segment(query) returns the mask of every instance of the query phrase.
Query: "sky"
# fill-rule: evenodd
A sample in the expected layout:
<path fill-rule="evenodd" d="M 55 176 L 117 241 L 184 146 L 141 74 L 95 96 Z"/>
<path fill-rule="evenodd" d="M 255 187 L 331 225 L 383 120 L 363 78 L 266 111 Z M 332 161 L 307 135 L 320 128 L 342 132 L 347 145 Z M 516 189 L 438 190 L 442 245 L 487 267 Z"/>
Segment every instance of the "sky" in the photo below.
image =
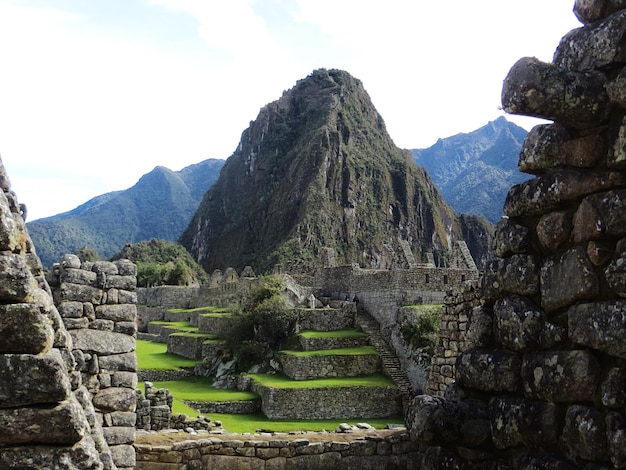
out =
<path fill-rule="evenodd" d="M 549 62 L 564 33 L 581 26 L 572 12 L 574 0 L 526 0 L 522 3 L 499 0 L 449 0 L 445 2 L 419 0 L 0 0 L 0 156 L 19 200 L 27 205 L 29 221 L 68 211 L 98 195 L 131 187 L 139 178 L 159 164 L 175 171 L 208 158 L 228 158 L 237 147 L 242 133 L 264 105 L 278 99 L 283 92 L 318 68 L 341 68 L 362 81 L 396 145 L 408 149 L 429 147 L 441 138 L 472 131 L 505 114 L 499 109 L 502 83 L 512 65 L 521 57 L 534 56 Z M 538 121 L 506 117 L 529 130 Z"/>

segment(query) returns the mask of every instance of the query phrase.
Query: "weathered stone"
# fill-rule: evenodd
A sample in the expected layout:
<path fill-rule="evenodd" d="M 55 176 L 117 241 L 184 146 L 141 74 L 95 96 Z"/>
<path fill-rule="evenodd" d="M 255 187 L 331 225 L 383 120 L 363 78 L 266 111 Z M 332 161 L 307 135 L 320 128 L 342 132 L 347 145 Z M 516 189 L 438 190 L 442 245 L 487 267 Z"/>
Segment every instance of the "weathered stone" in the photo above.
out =
<path fill-rule="evenodd" d="M 626 358 L 626 301 L 616 300 L 614 301 L 600 301 L 576 305 L 568 309 L 568 327 L 570 340 L 577 344 L 597 349 L 613 356 Z"/>
<path fill-rule="evenodd" d="M 541 305 L 548 313 L 573 304 L 578 300 L 592 299 L 599 293 L 599 281 L 591 263 L 586 255 L 586 251 L 583 247 L 577 246 L 563 253 L 545 259 L 540 273 L 542 300 Z"/>
<path fill-rule="evenodd" d="M 472 311 L 468 321 L 466 333 L 466 340 L 474 347 L 485 347 L 491 345 L 493 341 L 493 316 L 483 307 L 475 307 Z"/>
<path fill-rule="evenodd" d="M 17 254 L 11 253 L 0 254 L 0 299 L 3 303 L 16 302 L 28 302 L 32 300 L 33 291 L 37 288 L 37 284 L 35 280 L 32 276 L 23 258 Z"/>
<path fill-rule="evenodd" d="M 35 469 L 100 470 L 104 468 L 97 450 L 95 448 L 93 440 L 86 438 L 76 445 L 69 447 L 43 446 L 31 446 L 4 448 L 0 454 L 0 468 L 11 469 Z"/>
<path fill-rule="evenodd" d="M 538 449 L 533 449 L 527 452 L 524 452 L 514 459 L 513 465 L 510 469 L 505 466 L 503 469 L 499 466 L 495 466 L 494 470 L 511 470 L 513 469 L 520 470 L 577 470 L 580 468 L 574 463 L 565 458 L 560 458 L 554 455 Z M 584 468 L 587 470 L 605 470 L 597 468 L 590 469 Z"/>
<path fill-rule="evenodd" d="M 407 426 L 412 440 L 423 443 L 432 445 L 451 444 L 459 444 L 462 438 L 461 427 L 465 419 L 465 415 L 456 403 L 442 398 L 434 397 L 427 395 L 418 395 L 410 405 L 406 419 Z"/>
<path fill-rule="evenodd" d="M 461 353 L 457 359 L 456 370 L 456 379 L 461 386 L 486 391 L 505 391 L 514 392 L 518 390 L 520 385 L 519 375 L 521 359 L 518 355 L 507 351 L 499 350 L 489 350 L 473 348 Z"/>
<path fill-rule="evenodd" d="M 626 58 L 626 52 L 622 46 L 624 36 L 626 32 L 626 11 L 620 11 L 602 20 L 571 31 L 563 37 L 554 55 L 553 63 L 557 66 L 573 71 L 597 70 L 623 62 Z"/>
<path fill-rule="evenodd" d="M 9 304 L 5 305 L 0 305 L 0 353 L 19 353 L 38 354 L 48 351 L 52 346 L 54 338 L 54 332 L 52 328 L 50 318 L 40 313 L 40 309 L 35 304 Z"/>
<path fill-rule="evenodd" d="M 602 404 L 608 408 L 613 409 L 623 408 L 626 404 L 626 369 L 618 367 L 612 367 L 607 372 L 600 385 L 600 392 Z"/>
<path fill-rule="evenodd" d="M 563 430 L 562 442 L 571 457 L 600 462 L 604 462 L 608 461 L 607 447 L 607 439 L 606 435 L 604 414 L 592 408 L 578 405 L 573 405 L 568 408 L 565 419 L 565 426 Z"/>
<path fill-rule="evenodd" d="M 608 244 L 596 241 L 590 241 L 587 245 L 587 251 L 586 249 L 587 256 L 594 266 L 600 266 L 604 264 L 609 261 L 613 254 L 613 248 L 608 245 Z"/>
<path fill-rule="evenodd" d="M 122 259 L 114 261 L 114 263 L 118 269 L 118 274 L 122 276 L 136 276 L 137 272 L 137 266 L 131 261 L 127 259 Z"/>
<path fill-rule="evenodd" d="M 533 174 L 543 173 L 547 170 L 568 166 L 572 167 L 591 168 L 598 160 L 606 155 L 606 147 L 604 134 L 594 133 L 581 136 L 572 130 L 556 124 L 545 124 L 536 126 L 530 131 L 525 140 L 520 153 L 519 166 L 520 171 Z"/>
<path fill-rule="evenodd" d="M 113 387 L 112 387 L 99 390 L 93 398 L 93 404 L 95 408 L 104 411 L 135 411 L 136 403 L 135 391 L 127 388 Z"/>
<path fill-rule="evenodd" d="M 55 297 L 60 301 L 75 301 L 96 304 L 100 304 L 103 297 L 103 291 L 99 288 L 77 284 L 66 283 L 62 283 L 57 291 L 55 291 Z"/>
<path fill-rule="evenodd" d="M 136 304 L 137 302 L 137 293 L 133 291 L 133 292 L 129 291 L 121 290 L 118 293 L 118 303 L 123 304 Z"/>
<path fill-rule="evenodd" d="M 506 217 L 502 217 L 497 224 L 492 243 L 492 249 L 497 257 L 502 257 L 509 256 L 513 254 L 520 254 L 525 253 L 529 240 L 527 228 L 512 221 Z"/>
<path fill-rule="evenodd" d="M 131 291 L 135 289 L 137 284 L 135 276 L 126 276 L 112 275 L 108 275 L 106 287 L 111 288 L 124 290 Z"/>
<path fill-rule="evenodd" d="M 135 427 L 136 417 L 137 416 L 135 412 L 115 411 L 110 413 L 111 423 L 112 426 L 129 427 Z"/>
<path fill-rule="evenodd" d="M 111 320 L 97 319 L 90 322 L 85 318 L 84 319 L 87 324 L 84 328 L 89 328 L 94 330 L 107 331 L 113 331 L 116 323 Z"/>
<path fill-rule="evenodd" d="M 55 403 L 68 399 L 71 389 L 69 379 L 61 356 L 58 350 L 52 349 L 48 353 L 39 355 L 22 354 L 18 355 L 10 354 L 0 355 L 0 401 L 3 407 L 13 407 Z"/>
<path fill-rule="evenodd" d="M 536 227 L 536 231 L 538 239 L 543 248 L 550 252 L 556 252 L 569 239 L 572 227 L 571 214 L 565 211 L 555 211 L 547 214 L 541 217 Z"/>
<path fill-rule="evenodd" d="M 70 330 L 73 342 L 75 348 L 83 350 L 85 352 L 93 352 L 102 355 L 109 355 L 114 354 L 127 353 L 135 350 L 135 339 L 127 335 L 110 331 L 106 331 L 88 329 Z"/>
<path fill-rule="evenodd" d="M 586 129 L 596 127 L 607 121 L 610 105 L 604 86 L 606 79 L 601 73 L 591 71 L 579 72 L 569 70 L 528 57 L 521 59 L 512 67 L 503 84 L 502 97 L 503 108 L 510 113 L 544 118 L 557 121 L 565 126 L 577 129 Z"/>
<path fill-rule="evenodd" d="M 134 447 L 131 445 L 115 445 L 110 447 L 110 450 L 113 462 L 118 468 L 135 468 L 136 464 L 136 456 Z"/>
<path fill-rule="evenodd" d="M 124 304 L 119 305 L 99 305 L 95 307 L 95 312 L 96 318 L 110 320 L 117 322 L 125 321 L 134 322 L 137 314 L 137 310 L 136 305 Z"/>
<path fill-rule="evenodd" d="M 512 257 L 492 261 L 487 264 L 482 281 L 482 289 L 485 300 L 494 300 L 504 295 L 513 295 L 532 296 L 539 293 L 539 271 L 538 258 L 534 256 L 518 255 L 510 256 Z"/>
<path fill-rule="evenodd" d="M 622 237 L 626 236 L 626 189 L 619 189 L 591 195 L 585 198 L 580 205 L 573 218 L 573 237 L 575 242 L 587 241 L 604 237 Z"/>
<path fill-rule="evenodd" d="M 80 441 L 90 430 L 82 408 L 75 398 L 71 397 L 57 405 L 49 407 L 0 409 L 0 427 L 2 431 L 0 435 L 0 446 L 11 446 L 24 444 L 72 445 Z"/>
<path fill-rule="evenodd" d="M 69 301 L 65 301 L 58 304 L 58 311 L 60 315 L 64 318 L 79 318 L 83 316 L 83 303 L 81 302 Z"/>
<path fill-rule="evenodd" d="M 565 402 L 592 401 L 599 380 L 600 370 L 597 360 L 589 351 L 583 350 L 567 351 L 534 352 L 525 354 L 521 365 L 521 376 L 525 395 L 530 398 L 544 400 L 552 402 Z"/>
<path fill-rule="evenodd" d="M 610 128 L 609 149 L 607 159 L 607 167 L 610 169 L 626 169 L 626 115 L 611 122 Z M 610 90 L 619 90 L 621 94 L 619 97 L 615 97 L 616 100 L 619 99 L 622 106 L 626 109 L 626 67 L 613 84 L 616 88 L 610 88 Z M 617 91 L 612 92 L 617 95 Z"/>
<path fill-rule="evenodd" d="M 136 389 L 137 385 L 137 374 L 130 372 L 123 371 L 119 371 L 112 374 L 112 387 L 123 387 L 132 389 Z"/>
<path fill-rule="evenodd" d="M 605 276 L 609 286 L 619 297 L 626 298 L 626 238 L 619 241 L 616 247 L 614 256 L 611 262 L 607 267 L 605 271 Z"/>
<path fill-rule="evenodd" d="M 114 446 L 126 444 L 130 444 L 134 443 L 136 431 L 134 427 L 103 427 L 102 430 L 106 441 L 110 446 Z"/>
<path fill-rule="evenodd" d="M 138 372 L 137 355 L 133 352 L 128 353 L 111 355 L 99 357 L 99 361 L 100 369 L 111 371 L 121 371 Z"/>
<path fill-rule="evenodd" d="M 96 273 L 80 269 L 66 268 L 61 271 L 60 280 L 62 282 L 92 286 L 96 285 Z"/>
<path fill-rule="evenodd" d="M 127 334 L 125 335 L 135 336 L 137 332 L 137 323 L 133 321 L 127 322 L 119 322 L 115 323 L 114 331 L 118 333 Z"/>
<path fill-rule="evenodd" d="M 577 18 L 582 22 L 586 24 L 591 23 L 604 18 L 617 11 L 626 7 L 626 0 L 576 0 L 574 8 L 574 12 Z"/>
<path fill-rule="evenodd" d="M 557 210 L 595 192 L 606 190 L 616 186 L 626 184 L 626 175 L 616 172 L 583 173 L 564 169 L 541 175 L 512 187 L 507 195 L 503 211 L 510 217 L 516 217 L 540 215 L 550 211 Z"/>
<path fill-rule="evenodd" d="M 119 273 L 118 267 L 115 263 L 107 261 L 96 261 L 92 266 L 92 271 L 99 274 L 103 273 L 107 275 L 118 275 Z"/>
<path fill-rule="evenodd" d="M 493 444 L 498 448 L 502 449 L 521 446 L 532 447 L 554 447 L 557 443 L 559 428 L 557 406 L 551 403 L 532 401 L 519 397 L 496 397 L 491 400 L 489 406 Z"/>
<path fill-rule="evenodd" d="M 498 300 L 494 305 L 494 321 L 495 335 L 499 342 L 504 348 L 519 352 L 537 349 L 547 349 L 562 341 L 566 338 L 566 330 L 551 323 L 547 320 L 546 314 L 531 301 L 523 297 L 512 296 Z"/>
<path fill-rule="evenodd" d="M 611 412 L 606 415 L 605 422 L 605 426 L 607 435 L 608 451 L 610 460 L 614 467 L 619 469 L 626 468 L 626 420 L 623 413 Z"/>
<path fill-rule="evenodd" d="M 73 254 L 64 254 L 61 259 L 60 264 L 63 268 L 74 269 L 79 269 L 81 266 L 81 261 L 77 255 Z"/>
<path fill-rule="evenodd" d="M 89 326 L 89 320 L 86 318 L 82 317 L 80 318 L 65 318 L 63 321 L 67 330 L 78 329 L 88 328 Z"/>

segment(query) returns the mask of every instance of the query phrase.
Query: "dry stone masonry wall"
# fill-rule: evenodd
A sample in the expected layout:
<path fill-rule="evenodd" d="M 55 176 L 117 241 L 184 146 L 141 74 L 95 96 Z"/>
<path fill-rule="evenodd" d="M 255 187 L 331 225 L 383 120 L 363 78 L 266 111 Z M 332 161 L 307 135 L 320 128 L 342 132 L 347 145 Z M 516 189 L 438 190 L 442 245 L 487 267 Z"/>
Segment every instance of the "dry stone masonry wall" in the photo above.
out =
<path fill-rule="evenodd" d="M 510 189 L 504 208 L 507 217 L 497 224 L 494 249 L 498 258 L 487 267 L 482 286 L 483 306 L 472 311 L 468 327 L 473 346 L 460 354 L 456 364 L 456 383 L 446 391 L 445 397 L 417 396 L 406 419 L 414 439 L 427 445 L 421 469 L 449 468 L 529 469 L 626 469 L 626 4 L 622 1 L 577 0 L 574 11 L 585 25 L 564 36 L 551 64 L 525 57 L 514 65 L 504 83 L 502 99 L 507 112 L 547 118 L 555 123 L 534 127 L 521 150 L 519 167 L 535 177 Z"/>
<path fill-rule="evenodd" d="M 7 469 L 46 468 L 53 469 L 113 469 L 112 454 L 108 447 L 91 401 L 91 395 L 83 383 L 80 368 L 73 354 L 73 342 L 53 302 L 50 290 L 43 274 L 43 269 L 24 224 L 16 195 L 11 192 L 8 178 L 0 162 L 0 401 L 0 468 Z"/>

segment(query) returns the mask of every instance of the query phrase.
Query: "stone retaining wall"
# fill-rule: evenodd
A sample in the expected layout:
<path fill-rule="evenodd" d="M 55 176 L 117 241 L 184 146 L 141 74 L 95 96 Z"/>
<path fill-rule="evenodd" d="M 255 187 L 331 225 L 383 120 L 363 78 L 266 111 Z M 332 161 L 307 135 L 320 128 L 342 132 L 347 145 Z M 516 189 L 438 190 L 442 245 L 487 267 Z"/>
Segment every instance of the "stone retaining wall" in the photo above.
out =
<path fill-rule="evenodd" d="M 138 376 L 138 381 L 143 382 L 159 382 L 181 380 L 181 379 L 189 377 L 193 375 L 193 371 L 181 370 L 183 371 L 175 371 L 153 370 L 139 370 L 137 374 Z"/>
<path fill-rule="evenodd" d="M 207 333 L 219 335 L 223 335 L 227 333 L 232 324 L 232 315 L 228 313 L 222 314 L 202 314 L 198 316 L 197 321 L 198 330 L 203 333 Z"/>
<path fill-rule="evenodd" d="M 261 403 L 259 398 L 255 400 L 236 401 L 226 402 L 198 402 L 185 400 L 185 403 L 203 413 L 238 414 L 255 414 L 261 412 Z"/>
<path fill-rule="evenodd" d="M 137 461 L 136 470 L 186 470 L 190 469 L 207 470 L 215 469 L 226 470 L 257 469 L 277 470 L 298 469 L 325 469 L 340 468 L 344 470 L 369 470 L 392 469 L 419 470 L 421 456 L 415 444 L 410 441 L 406 433 L 394 433 L 388 437 L 364 438 L 360 440 L 345 441 L 333 438 L 333 434 L 328 434 L 326 439 L 311 441 L 305 437 L 290 440 L 275 436 L 264 439 L 254 439 L 228 440 L 215 437 L 182 442 L 169 446 L 136 445 L 137 453 Z"/>
<path fill-rule="evenodd" d="M 346 355 L 338 355 L 334 356 L 328 355 L 306 356 L 307 357 L 298 356 L 291 354 L 278 352 L 276 358 L 280 364 L 284 373 L 291 378 L 295 380 L 307 380 L 319 378 L 344 377 L 350 377 L 373 374 L 381 371 L 381 361 L 378 354 Z"/>
<path fill-rule="evenodd" d="M 305 351 L 322 350 L 342 348 L 348 348 L 364 346 L 368 344 L 368 338 L 366 334 L 362 337 L 346 338 L 307 338 L 303 336 L 299 336 L 298 338 L 301 348 Z"/>
<path fill-rule="evenodd" d="M 200 360 L 202 359 L 203 343 L 208 339 L 206 335 L 179 333 L 174 333 L 169 335 L 167 341 L 167 352 L 187 358 Z"/>
<path fill-rule="evenodd" d="M 275 388 L 264 386 L 253 381 L 250 389 L 261 396 L 263 413 L 270 419 L 346 419 L 383 418 L 401 415 L 401 406 L 400 393 L 397 387 L 374 387 L 364 386 L 321 388 Z"/>
<path fill-rule="evenodd" d="M 201 288 L 195 287 L 173 286 L 159 286 L 150 288 L 138 288 L 137 293 L 138 297 L 137 302 L 142 305 L 150 307 L 161 307 L 165 309 L 172 308 L 191 308 L 192 300 L 198 297 Z"/>
<path fill-rule="evenodd" d="M 297 309 L 298 315 L 298 329 L 303 330 L 330 331 L 345 329 L 354 328 L 356 310 L 355 305 L 351 302 L 344 302 L 340 309 L 323 308 L 311 309 Z"/>

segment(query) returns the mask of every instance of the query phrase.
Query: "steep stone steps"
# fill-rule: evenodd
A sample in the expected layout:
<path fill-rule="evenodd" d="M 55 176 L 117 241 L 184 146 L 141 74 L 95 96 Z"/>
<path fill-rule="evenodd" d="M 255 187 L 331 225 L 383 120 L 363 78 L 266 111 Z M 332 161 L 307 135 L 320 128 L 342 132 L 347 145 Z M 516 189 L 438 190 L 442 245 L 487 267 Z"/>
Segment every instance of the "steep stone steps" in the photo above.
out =
<path fill-rule="evenodd" d="M 359 308 L 356 317 L 356 322 L 369 337 L 370 344 L 376 348 L 379 353 L 381 359 L 383 371 L 398 385 L 403 397 L 408 397 L 410 385 L 410 382 L 396 354 L 382 337 L 380 331 L 380 326 L 377 320 L 362 308 Z"/>

